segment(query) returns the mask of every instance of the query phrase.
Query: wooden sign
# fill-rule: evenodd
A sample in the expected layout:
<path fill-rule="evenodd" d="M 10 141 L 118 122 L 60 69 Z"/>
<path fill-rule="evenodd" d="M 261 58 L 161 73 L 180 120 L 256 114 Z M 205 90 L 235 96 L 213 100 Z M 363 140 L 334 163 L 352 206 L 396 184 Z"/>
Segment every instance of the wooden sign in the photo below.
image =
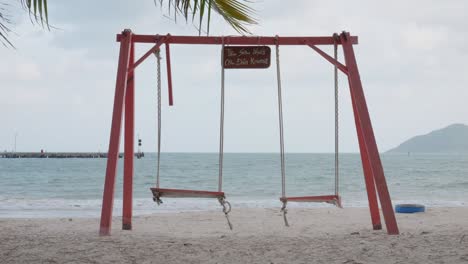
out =
<path fill-rule="evenodd" d="M 267 68 L 270 66 L 271 58 L 271 51 L 270 47 L 266 46 L 225 46 L 223 50 L 224 59 L 223 64 L 224 68 L 229 69 L 235 69 L 258 68 Z"/>

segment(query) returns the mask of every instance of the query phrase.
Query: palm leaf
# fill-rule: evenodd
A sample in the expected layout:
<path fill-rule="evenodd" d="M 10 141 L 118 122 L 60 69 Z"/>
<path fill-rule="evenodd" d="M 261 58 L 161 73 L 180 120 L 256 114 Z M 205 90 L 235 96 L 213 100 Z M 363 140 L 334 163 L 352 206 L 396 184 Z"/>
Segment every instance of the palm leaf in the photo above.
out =
<path fill-rule="evenodd" d="M 251 24 L 257 24 L 256 20 L 250 15 L 254 12 L 250 7 L 236 0 L 213 0 L 213 4 L 212 8 L 224 18 L 237 32 L 241 33 L 246 32 L 244 33 L 249 33 L 248 28 L 247 30 L 246 25 Z"/>
<path fill-rule="evenodd" d="M 200 4 L 199 13 L 200 11 L 199 18 L 200 18 L 199 23 L 199 35 L 201 35 L 201 31 L 202 27 L 203 18 L 205 11 L 206 0 L 200 0 Z"/>
<path fill-rule="evenodd" d="M 29 13 L 34 19 L 36 23 L 40 23 L 44 28 L 45 25 L 49 29 L 48 15 L 47 4 L 47 0 L 21 0 L 22 5 L 27 9 Z"/>
<path fill-rule="evenodd" d="M 14 45 L 9 41 L 8 36 L 8 35 L 11 31 L 10 27 L 11 23 L 12 23 L 8 14 L 8 7 L 10 7 L 10 5 L 5 3 L 0 3 L 0 42 L 3 46 L 8 47 L 13 47 L 14 49 Z"/>
<path fill-rule="evenodd" d="M 245 0 L 166 0 L 170 6 L 169 10 L 174 9 L 174 13 L 173 15 L 175 22 L 178 14 L 181 14 L 187 22 L 190 14 L 192 17 L 192 22 L 197 14 L 199 19 L 198 26 L 199 34 L 201 34 L 202 27 L 206 11 L 208 13 L 207 24 L 206 26 L 207 30 L 207 34 L 209 34 L 210 23 L 211 19 L 211 10 L 213 10 L 223 17 L 225 21 L 229 24 L 238 32 L 242 34 L 251 34 L 247 27 L 249 25 L 258 24 L 254 17 L 256 11 L 246 4 L 252 2 Z M 165 0 L 159 0 L 161 6 Z"/>
<path fill-rule="evenodd" d="M 50 31 L 50 26 L 48 21 L 48 17 L 47 0 L 20 0 L 23 7 L 29 14 L 32 23 L 40 23 L 42 27 L 47 27 Z M 9 4 L 4 3 L 0 3 L 0 43 L 5 46 L 14 48 L 14 46 L 7 36 L 11 33 L 10 26 L 12 23 L 9 18 L 8 11 Z"/>

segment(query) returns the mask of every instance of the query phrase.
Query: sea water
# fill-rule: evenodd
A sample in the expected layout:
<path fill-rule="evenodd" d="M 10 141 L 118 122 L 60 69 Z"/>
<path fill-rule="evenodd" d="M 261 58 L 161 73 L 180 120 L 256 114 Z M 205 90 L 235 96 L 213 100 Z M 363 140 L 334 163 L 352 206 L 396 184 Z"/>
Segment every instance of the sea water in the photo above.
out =
<path fill-rule="evenodd" d="M 106 166 L 106 159 L 0 159 L 0 217 L 98 217 L 100 214 Z M 468 154 L 382 154 L 381 156 L 389 189 L 393 203 L 421 203 L 427 206 L 468 206 Z M 234 208 L 280 208 L 281 175 L 279 154 L 228 153 L 224 155 L 223 190 Z M 160 170 L 161 188 L 174 188 L 218 191 L 219 155 L 212 153 L 162 153 Z M 302 196 L 335 194 L 335 176 L 334 154 L 299 154 L 287 153 L 286 158 L 286 195 L 291 196 Z M 153 202 L 150 188 L 155 186 L 156 180 L 157 155 L 149 153 L 143 159 L 135 159 L 134 180 L 134 211 L 136 215 L 143 214 L 203 210 L 220 210 L 218 202 L 213 199 L 163 199 L 163 204 L 159 206 Z M 361 161 L 359 154 L 339 154 L 339 191 L 345 207 L 364 207 L 368 205 Z M 114 215 L 121 215 L 122 201 L 122 159 L 119 159 L 114 206 Z M 299 206 L 331 206 L 324 204 L 291 204 L 290 207 Z"/>

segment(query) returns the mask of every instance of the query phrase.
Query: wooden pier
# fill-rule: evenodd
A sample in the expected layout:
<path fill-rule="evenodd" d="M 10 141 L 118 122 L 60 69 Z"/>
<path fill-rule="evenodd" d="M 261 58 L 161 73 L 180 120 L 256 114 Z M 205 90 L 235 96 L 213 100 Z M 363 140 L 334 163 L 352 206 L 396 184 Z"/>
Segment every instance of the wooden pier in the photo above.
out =
<path fill-rule="evenodd" d="M 0 158 L 107 158 L 107 153 L 99 152 L 4 152 L 0 154 Z M 144 157 L 144 153 L 143 152 L 139 153 L 134 153 L 135 157 L 139 158 Z M 119 154 L 119 158 L 123 158 L 123 154 Z"/>

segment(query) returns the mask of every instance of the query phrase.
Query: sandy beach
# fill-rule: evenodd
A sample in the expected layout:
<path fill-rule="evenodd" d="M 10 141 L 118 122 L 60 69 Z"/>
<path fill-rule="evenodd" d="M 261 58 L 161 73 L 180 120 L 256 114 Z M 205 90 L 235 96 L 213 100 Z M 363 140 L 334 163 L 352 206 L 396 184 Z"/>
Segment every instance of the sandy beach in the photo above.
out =
<path fill-rule="evenodd" d="M 122 231 L 120 218 L 116 217 L 113 223 L 112 236 L 98 237 L 99 218 L 13 219 L 1 219 L 0 252 L 0 263 L 269 263 L 448 263 L 468 263 L 468 207 L 459 208 L 440 208 L 428 209 L 426 213 L 414 214 L 396 214 L 401 234 L 397 236 L 388 236 L 384 230 L 376 231 L 371 230 L 368 208 L 349 208 L 345 209 L 329 208 L 312 209 L 294 208 L 289 211 L 290 228 L 284 226 L 282 217 L 277 209 L 234 209 L 230 216 L 235 230 L 229 231 L 222 212 L 188 212 L 134 217 L 133 231 Z"/>

